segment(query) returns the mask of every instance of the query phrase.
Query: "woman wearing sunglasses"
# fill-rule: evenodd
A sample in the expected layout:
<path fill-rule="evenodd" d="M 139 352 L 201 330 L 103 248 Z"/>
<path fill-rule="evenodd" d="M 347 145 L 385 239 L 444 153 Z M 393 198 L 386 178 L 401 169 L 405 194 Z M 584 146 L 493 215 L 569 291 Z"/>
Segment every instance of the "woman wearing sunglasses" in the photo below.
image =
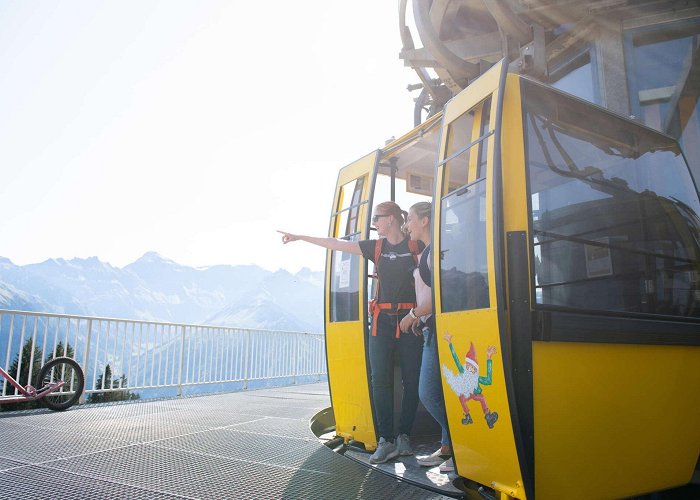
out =
<path fill-rule="evenodd" d="M 399 321 L 407 314 L 411 314 L 416 300 L 413 275 L 417 262 L 416 254 L 423 250 L 423 244 L 413 245 L 402 230 L 408 215 L 396 203 L 389 201 L 376 205 L 372 221 L 380 240 L 347 241 L 342 239 L 297 235 L 281 231 L 283 244 L 300 240 L 332 250 L 361 255 L 375 263 L 375 271 L 379 280 L 378 293 L 372 303 L 372 332 L 369 338 L 369 356 L 371 372 L 371 382 L 376 425 L 379 439 L 376 451 L 370 458 L 371 463 L 383 463 L 399 455 L 413 455 L 409 437 L 414 420 L 418 403 L 418 385 L 423 345 L 422 332 L 400 334 Z M 393 432 L 393 356 L 395 349 L 399 352 L 403 390 L 398 436 Z"/>

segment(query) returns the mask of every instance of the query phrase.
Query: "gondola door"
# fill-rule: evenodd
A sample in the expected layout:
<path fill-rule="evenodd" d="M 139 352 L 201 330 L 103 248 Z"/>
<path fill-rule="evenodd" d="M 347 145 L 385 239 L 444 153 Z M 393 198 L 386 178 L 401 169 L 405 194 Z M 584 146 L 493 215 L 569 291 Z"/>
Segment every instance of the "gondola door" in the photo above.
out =
<path fill-rule="evenodd" d="M 326 349 L 330 392 L 336 425 L 336 434 L 346 441 L 352 440 L 364 443 L 369 450 L 377 446 L 370 399 L 369 380 L 366 357 L 367 307 L 367 262 L 361 256 L 337 251 L 328 251 L 326 267 L 325 298 L 325 315 Z M 329 236 L 355 241 L 369 238 L 369 228 L 370 204 L 379 155 L 376 151 L 341 169 L 339 173 L 330 221 Z"/>
<path fill-rule="evenodd" d="M 459 475 L 494 488 L 501 496 L 526 498 L 517 443 L 517 418 L 512 416 L 512 386 L 508 361 L 508 346 L 502 290 L 504 277 L 501 270 L 499 185 L 496 169 L 501 108 L 506 68 L 500 62 L 445 106 L 437 176 L 434 217 L 433 287 L 438 346 L 447 416 L 456 468 Z"/>

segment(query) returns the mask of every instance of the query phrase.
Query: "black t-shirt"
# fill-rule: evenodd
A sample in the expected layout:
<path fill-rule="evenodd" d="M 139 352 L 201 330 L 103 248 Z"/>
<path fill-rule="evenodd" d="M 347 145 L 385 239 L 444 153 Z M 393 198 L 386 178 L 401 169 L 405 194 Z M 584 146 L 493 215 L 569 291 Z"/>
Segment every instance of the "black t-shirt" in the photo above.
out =
<path fill-rule="evenodd" d="M 409 239 L 405 238 L 400 244 L 393 245 L 384 239 L 377 271 L 380 285 L 379 292 L 379 303 L 414 303 L 416 299 L 413 277 L 413 272 L 416 267 L 415 261 L 408 244 Z M 362 240 L 359 244 L 364 257 L 374 262 L 377 240 Z M 419 240 L 418 245 L 420 251 L 425 246 Z"/>

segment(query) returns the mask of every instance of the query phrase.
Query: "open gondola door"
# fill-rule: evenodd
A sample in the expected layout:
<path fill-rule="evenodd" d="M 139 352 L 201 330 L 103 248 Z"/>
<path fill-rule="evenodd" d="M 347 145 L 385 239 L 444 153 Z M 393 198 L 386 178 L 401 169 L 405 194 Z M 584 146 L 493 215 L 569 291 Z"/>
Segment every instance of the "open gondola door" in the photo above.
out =
<path fill-rule="evenodd" d="M 434 218 L 433 287 L 438 346 L 447 416 L 456 467 L 459 475 L 486 485 L 508 497 L 525 498 L 527 489 L 523 483 L 525 476 L 515 406 L 508 345 L 503 293 L 504 281 L 500 237 L 502 233 L 499 170 L 499 141 L 500 117 L 506 73 L 505 63 L 501 62 L 493 67 L 447 104 L 444 110 L 439 161 L 437 166 Z"/>
<path fill-rule="evenodd" d="M 361 256 L 338 251 L 328 251 L 326 264 L 325 313 L 326 348 L 330 393 L 336 424 L 336 434 L 346 441 L 353 440 L 366 444 L 369 449 L 377 445 L 370 399 L 366 356 L 367 294 L 367 262 Z M 380 151 L 376 151 L 341 169 L 339 173 L 330 220 L 329 237 L 358 241 L 369 237 L 370 200 Z"/>

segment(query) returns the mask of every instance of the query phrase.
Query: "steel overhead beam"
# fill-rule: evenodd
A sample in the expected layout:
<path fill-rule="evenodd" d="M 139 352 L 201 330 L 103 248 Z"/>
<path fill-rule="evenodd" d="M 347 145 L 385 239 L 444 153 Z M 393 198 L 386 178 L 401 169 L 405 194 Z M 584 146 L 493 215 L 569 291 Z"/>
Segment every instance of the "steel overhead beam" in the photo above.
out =
<path fill-rule="evenodd" d="M 445 45 L 449 50 L 462 59 L 478 63 L 479 60 L 498 55 L 501 53 L 501 39 L 499 33 L 495 32 L 484 34 L 476 35 L 457 40 L 446 42 Z M 432 55 L 428 49 L 424 48 L 402 50 L 399 56 L 404 61 L 406 66 L 412 67 L 415 65 L 426 67 L 439 67 L 439 63 Z"/>

